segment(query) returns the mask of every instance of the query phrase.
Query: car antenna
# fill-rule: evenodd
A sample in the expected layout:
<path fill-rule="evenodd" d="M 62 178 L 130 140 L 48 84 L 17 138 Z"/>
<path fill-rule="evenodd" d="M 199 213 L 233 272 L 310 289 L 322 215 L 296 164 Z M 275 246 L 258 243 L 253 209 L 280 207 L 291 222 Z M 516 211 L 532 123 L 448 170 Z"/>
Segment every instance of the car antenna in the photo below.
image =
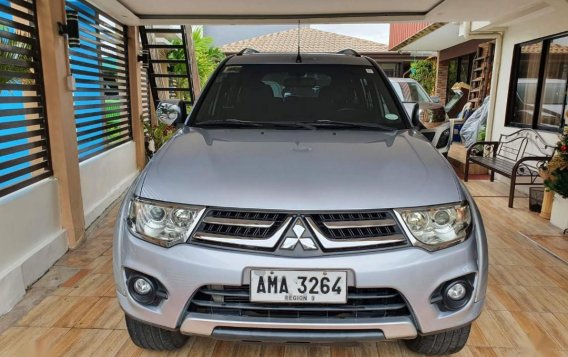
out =
<path fill-rule="evenodd" d="M 302 63 L 302 60 L 300 52 L 300 29 L 301 31 L 300 25 L 300 21 L 302 20 L 298 20 L 298 29 L 297 42 L 298 48 L 296 60 L 296 63 Z"/>

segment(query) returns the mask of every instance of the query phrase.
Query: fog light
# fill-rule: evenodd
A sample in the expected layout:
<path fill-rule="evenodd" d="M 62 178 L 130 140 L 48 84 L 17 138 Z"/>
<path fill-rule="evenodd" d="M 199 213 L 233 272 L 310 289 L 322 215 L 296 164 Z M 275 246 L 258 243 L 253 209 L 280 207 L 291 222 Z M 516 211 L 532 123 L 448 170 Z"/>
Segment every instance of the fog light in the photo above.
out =
<path fill-rule="evenodd" d="M 457 301 L 461 300 L 465 297 L 467 293 L 467 289 L 464 283 L 460 282 L 455 282 L 447 288 L 446 293 L 447 297 L 452 300 Z"/>
<path fill-rule="evenodd" d="M 168 298 L 168 294 L 165 287 L 158 279 L 140 272 L 135 271 L 129 268 L 125 268 L 127 286 L 129 295 L 137 302 L 143 305 L 156 306 L 160 304 L 164 300 Z"/>
<path fill-rule="evenodd" d="M 133 299 L 140 303 L 144 305 L 156 305 L 161 300 L 158 296 L 159 285 L 155 280 L 150 277 L 140 274 L 135 273 L 130 276 L 127 281 L 128 290 Z"/>
<path fill-rule="evenodd" d="M 441 311 L 455 311 L 460 309 L 467 305 L 471 298 L 474 290 L 475 273 L 471 273 L 464 276 L 452 279 L 443 283 L 435 289 L 430 298 L 430 302 L 437 305 Z"/>
<path fill-rule="evenodd" d="M 471 284 L 467 281 L 462 279 L 458 279 L 450 282 L 445 285 L 441 292 L 441 296 L 443 301 L 444 308 L 447 310 L 454 311 L 459 309 L 465 306 L 468 302 L 471 296 L 472 288 Z"/>
<path fill-rule="evenodd" d="M 150 282 L 146 279 L 141 277 L 137 278 L 135 278 L 134 281 L 133 288 L 135 292 L 141 295 L 145 295 L 149 294 L 152 290 L 152 286 Z"/>

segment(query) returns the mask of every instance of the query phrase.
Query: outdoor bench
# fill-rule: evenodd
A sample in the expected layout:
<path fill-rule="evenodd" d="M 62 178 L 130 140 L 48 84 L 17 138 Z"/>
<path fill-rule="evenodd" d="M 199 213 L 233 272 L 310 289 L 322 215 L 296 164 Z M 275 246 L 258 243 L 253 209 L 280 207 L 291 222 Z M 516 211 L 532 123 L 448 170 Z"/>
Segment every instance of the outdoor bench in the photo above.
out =
<path fill-rule="evenodd" d="M 470 164 L 477 164 L 490 170 L 490 181 L 494 181 L 495 173 L 505 176 L 511 180 L 510 185 L 509 200 L 508 207 L 513 208 L 514 193 L 516 185 L 536 185 L 543 184 L 536 182 L 539 177 L 539 167 L 544 163 L 551 159 L 555 151 L 555 147 L 546 143 L 540 134 L 531 129 L 522 129 L 510 134 L 501 134 L 499 141 L 487 141 L 477 142 L 468 149 L 467 151 L 464 181 L 468 182 L 469 168 Z M 529 178 L 529 182 L 517 183 L 517 177 L 524 177 Z"/>

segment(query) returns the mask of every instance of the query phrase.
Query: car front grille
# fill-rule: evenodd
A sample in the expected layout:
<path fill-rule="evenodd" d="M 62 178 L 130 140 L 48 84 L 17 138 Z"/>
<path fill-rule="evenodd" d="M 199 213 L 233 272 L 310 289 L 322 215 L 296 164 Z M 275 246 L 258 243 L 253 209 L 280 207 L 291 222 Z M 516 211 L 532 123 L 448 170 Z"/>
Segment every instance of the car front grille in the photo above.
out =
<path fill-rule="evenodd" d="M 297 213 L 291 212 L 252 211 L 227 209 L 208 209 L 190 240 L 201 244 L 218 245 L 247 249 L 275 251 L 285 235 L 293 224 L 299 220 L 303 221 L 313 235 L 314 241 L 319 243 L 324 252 L 337 251 L 401 247 L 409 244 L 391 210 L 356 212 Z"/>
<path fill-rule="evenodd" d="M 230 236 L 251 238 L 252 239 L 264 239 L 272 236 L 285 220 L 286 214 L 266 212 L 246 211 L 218 210 L 210 210 L 203 219 L 199 228 L 200 232 Z"/>
<path fill-rule="evenodd" d="M 215 315 L 262 318 L 272 319 L 285 318 L 307 319 L 314 318 L 341 319 L 371 319 L 406 316 L 410 316 L 410 312 L 405 300 L 397 290 L 388 288 L 348 288 L 348 298 L 346 304 L 324 304 L 256 303 L 250 301 L 249 285 L 237 286 L 209 285 L 199 289 L 190 302 L 187 312 Z"/>
<path fill-rule="evenodd" d="M 400 230 L 391 213 L 386 211 L 379 211 L 377 212 L 353 213 L 337 213 L 315 214 L 310 216 L 315 224 L 322 232 L 327 237 L 331 239 L 362 239 L 367 238 L 388 236 L 396 234 L 400 234 Z"/>

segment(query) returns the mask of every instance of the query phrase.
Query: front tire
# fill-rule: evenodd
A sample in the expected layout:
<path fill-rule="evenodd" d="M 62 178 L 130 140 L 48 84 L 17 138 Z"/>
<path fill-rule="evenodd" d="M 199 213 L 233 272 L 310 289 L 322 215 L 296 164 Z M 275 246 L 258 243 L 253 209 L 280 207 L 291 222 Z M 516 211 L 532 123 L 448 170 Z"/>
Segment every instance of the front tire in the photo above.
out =
<path fill-rule="evenodd" d="M 472 324 L 456 329 L 446 331 L 436 334 L 424 336 L 419 336 L 412 340 L 405 341 L 407 347 L 411 350 L 420 354 L 433 355 L 440 355 L 451 354 L 459 352 L 465 345 L 469 336 L 471 325 Z"/>
<path fill-rule="evenodd" d="M 131 318 L 129 316 L 125 316 L 126 324 L 131 340 L 138 346 L 145 349 L 156 350 L 173 350 L 182 347 L 187 341 L 188 337 L 177 331 L 170 331 L 147 324 Z"/>

